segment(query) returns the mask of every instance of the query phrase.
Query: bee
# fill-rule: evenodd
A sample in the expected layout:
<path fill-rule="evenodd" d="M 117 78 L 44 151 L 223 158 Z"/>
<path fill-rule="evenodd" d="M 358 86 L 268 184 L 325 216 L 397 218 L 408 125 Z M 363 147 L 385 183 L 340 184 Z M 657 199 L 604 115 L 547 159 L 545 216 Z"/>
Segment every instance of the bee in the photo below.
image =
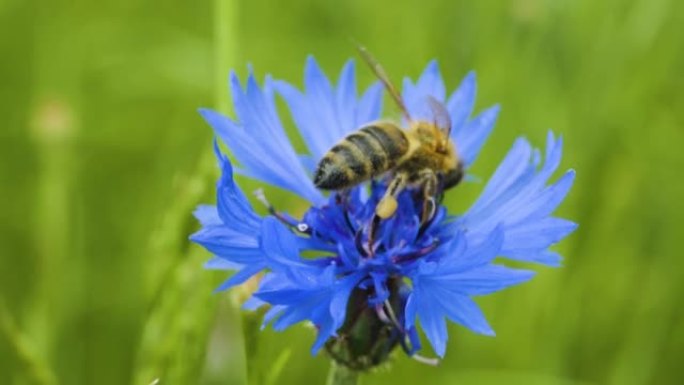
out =
<path fill-rule="evenodd" d="M 406 187 L 421 188 L 424 200 L 421 219 L 421 224 L 425 224 L 434 216 L 437 206 L 436 200 L 441 191 L 454 187 L 462 180 L 464 167 L 453 142 L 450 138 L 451 120 L 448 112 L 442 103 L 431 97 L 426 98 L 433 112 L 433 121 L 415 120 L 411 118 L 400 94 L 390 81 L 383 68 L 364 48 L 358 46 L 361 56 L 381 82 L 401 111 L 403 118 L 408 124 L 408 129 L 402 129 L 399 124 L 391 121 L 371 122 L 345 137 L 330 149 L 319 162 L 314 174 L 314 183 L 318 188 L 326 190 L 345 190 L 368 180 L 388 174 L 391 178 L 385 193 L 376 206 L 374 219 L 371 226 L 369 242 L 372 246 L 374 230 L 380 220 L 389 218 L 394 215 L 398 207 L 397 197 Z"/>

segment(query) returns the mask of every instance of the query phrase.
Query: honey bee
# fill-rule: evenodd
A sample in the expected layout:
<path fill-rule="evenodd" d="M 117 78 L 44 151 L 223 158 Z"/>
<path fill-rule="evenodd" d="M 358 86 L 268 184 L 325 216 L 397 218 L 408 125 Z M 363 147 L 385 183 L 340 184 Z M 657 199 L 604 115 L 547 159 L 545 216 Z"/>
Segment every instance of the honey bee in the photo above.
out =
<path fill-rule="evenodd" d="M 433 112 L 433 121 L 427 121 L 411 119 L 402 97 L 390 81 L 382 67 L 364 48 L 359 46 L 358 49 L 362 57 L 382 83 L 399 108 L 408 125 L 408 129 L 402 129 L 398 123 L 387 121 L 380 121 L 367 124 L 344 138 L 329 150 L 319 162 L 314 174 L 314 183 L 318 188 L 328 190 L 344 190 L 376 177 L 386 174 L 391 176 L 386 192 L 377 205 L 375 211 L 375 217 L 371 226 L 369 243 L 372 245 L 374 229 L 381 219 L 387 219 L 394 215 L 398 206 L 397 197 L 407 187 L 421 188 L 424 199 L 421 221 L 423 225 L 434 216 L 437 206 L 436 200 L 441 191 L 456 186 L 463 177 L 463 164 L 450 137 L 451 121 L 449 114 L 444 105 L 432 97 L 428 97 L 427 101 Z"/>

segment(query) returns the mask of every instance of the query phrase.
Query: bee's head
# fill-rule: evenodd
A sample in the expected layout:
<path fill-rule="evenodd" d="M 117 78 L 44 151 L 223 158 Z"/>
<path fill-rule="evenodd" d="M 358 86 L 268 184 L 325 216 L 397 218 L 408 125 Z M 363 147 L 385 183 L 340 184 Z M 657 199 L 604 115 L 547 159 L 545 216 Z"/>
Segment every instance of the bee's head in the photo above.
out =
<path fill-rule="evenodd" d="M 434 122 L 424 121 L 414 121 L 410 129 L 415 133 L 415 137 L 419 140 L 421 144 L 432 151 L 446 156 L 450 151 L 451 144 L 449 138 Z"/>

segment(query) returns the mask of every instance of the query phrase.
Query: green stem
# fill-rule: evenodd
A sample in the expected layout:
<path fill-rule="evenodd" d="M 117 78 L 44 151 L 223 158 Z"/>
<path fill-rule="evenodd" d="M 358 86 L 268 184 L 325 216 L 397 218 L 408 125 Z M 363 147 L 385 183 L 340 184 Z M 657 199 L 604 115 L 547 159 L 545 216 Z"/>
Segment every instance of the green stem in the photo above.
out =
<path fill-rule="evenodd" d="M 230 112 L 230 98 L 227 87 L 228 81 L 228 70 L 236 64 L 238 47 L 237 35 L 238 31 L 237 25 L 238 15 L 238 0 L 214 0 L 214 50 L 215 60 L 214 64 L 215 90 L 215 108 L 223 113 Z"/>
<path fill-rule="evenodd" d="M 333 360 L 331 360 L 331 364 L 326 385 L 357 385 L 359 382 L 359 375 L 357 371 L 355 371 L 337 363 Z"/>
<path fill-rule="evenodd" d="M 56 351 L 59 340 L 70 340 L 75 337 L 73 326 L 74 315 L 88 307 L 88 291 L 84 289 L 87 276 L 85 270 L 86 263 L 78 245 L 80 233 L 75 229 L 82 217 L 76 185 L 79 168 L 79 156 L 76 144 L 79 129 L 81 92 L 83 88 L 84 39 L 77 28 L 66 28 L 68 19 L 73 12 L 73 8 L 52 2 L 38 9 L 35 15 L 35 40 L 33 47 L 32 67 L 34 67 L 32 93 L 34 103 L 29 125 L 37 156 L 35 199 L 32 242 L 35 246 L 36 257 L 34 274 L 36 285 L 32 288 L 28 306 L 22 307 L 27 312 L 16 319 L 23 337 L 19 346 L 30 344 L 33 357 L 41 357 L 47 369 L 59 361 L 61 367 L 54 367 L 53 382 L 76 383 L 84 381 L 85 371 L 78 363 L 85 361 L 86 338 L 70 345 L 68 352 Z"/>
<path fill-rule="evenodd" d="M 154 233 L 152 249 L 147 258 L 156 260 L 154 272 L 148 274 L 151 278 L 148 284 L 147 293 L 156 300 L 145 325 L 136 361 L 135 383 L 148 384 L 159 378 L 160 383 L 181 384 L 197 382 L 203 366 L 207 343 L 216 315 L 217 297 L 211 294 L 217 283 L 207 278 L 207 273 L 199 268 L 208 255 L 198 247 L 188 248 L 187 230 L 196 226 L 189 214 L 198 203 L 210 199 L 207 195 L 211 182 L 215 177 L 215 160 L 211 151 L 206 151 L 193 175 L 184 180 L 173 206 L 168 209 L 168 213 L 158 231 Z M 237 0 L 214 0 L 214 108 L 226 114 L 230 109 L 230 99 L 227 90 L 228 69 L 235 63 L 237 44 L 236 36 Z"/>
<path fill-rule="evenodd" d="M 42 385 L 54 385 L 58 384 L 57 378 L 52 370 L 36 348 L 28 336 L 21 332 L 10 315 L 3 298 L 0 296 L 0 342 L 4 338 L 13 350 L 20 363 L 26 368 L 26 372 L 31 378 L 31 383 Z"/>
<path fill-rule="evenodd" d="M 260 327 L 263 314 L 260 310 L 256 312 L 243 312 L 240 317 L 242 329 L 245 356 L 246 372 L 246 383 L 249 385 L 265 385 L 265 376 L 268 371 L 269 367 L 262 367 L 262 361 L 259 360 L 260 347 Z"/>

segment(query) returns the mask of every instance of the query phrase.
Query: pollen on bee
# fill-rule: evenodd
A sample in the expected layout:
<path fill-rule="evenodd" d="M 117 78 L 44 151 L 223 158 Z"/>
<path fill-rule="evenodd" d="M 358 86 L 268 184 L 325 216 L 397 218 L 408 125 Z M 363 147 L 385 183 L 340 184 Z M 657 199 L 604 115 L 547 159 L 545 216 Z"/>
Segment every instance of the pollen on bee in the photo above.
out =
<path fill-rule="evenodd" d="M 386 196 L 379 202 L 376 208 L 376 215 L 382 219 L 386 219 L 392 216 L 396 211 L 398 206 L 398 202 L 394 197 L 390 196 Z"/>

